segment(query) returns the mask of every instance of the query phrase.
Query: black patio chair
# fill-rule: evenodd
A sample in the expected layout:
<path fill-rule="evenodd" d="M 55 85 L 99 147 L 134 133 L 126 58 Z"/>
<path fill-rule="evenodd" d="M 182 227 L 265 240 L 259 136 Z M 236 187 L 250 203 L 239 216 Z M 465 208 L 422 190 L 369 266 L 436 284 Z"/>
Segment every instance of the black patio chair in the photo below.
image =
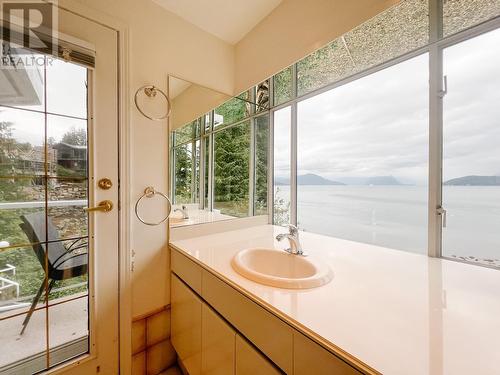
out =
<path fill-rule="evenodd" d="M 76 253 L 74 252 L 87 247 L 87 242 L 81 238 L 71 242 L 69 246 L 65 246 L 61 241 L 57 230 L 48 216 L 47 221 L 44 212 L 38 212 L 21 216 L 23 223 L 19 224 L 21 228 L 27 236 L 38 259 L 46 275 L 40 287 L 22 324 L 23 326 L 20 334 L 22 335 L 26 328 L 40 298 L 45 289 L 45 302 L 47 299 L 55 281 L 66 280 L 86 274 L 88 266 L 88 252 Z"/>

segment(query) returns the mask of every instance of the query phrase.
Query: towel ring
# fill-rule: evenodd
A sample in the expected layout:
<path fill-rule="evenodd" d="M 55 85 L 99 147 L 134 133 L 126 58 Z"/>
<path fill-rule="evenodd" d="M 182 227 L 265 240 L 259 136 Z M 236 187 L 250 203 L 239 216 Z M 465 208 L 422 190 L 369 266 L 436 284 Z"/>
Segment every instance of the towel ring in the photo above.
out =
<path fill-rule="evenodd" d="M 156 226 L 161 224 L 166 221 L 169 217 L 171 213 L 172 209 L 172 205 L 170 199 L 163 193 L 157 191 L 151 186 L 150 186 L 145 189 L 143 194 L 137 201 L 135 205 L 135 213 L 138 219 L 144 224 L 150 226 Z M 168 207 L 169 207 L 167 216 L 163 219 L 160 221 L 155 223 L 151 223 L 144 220 L 139 213 L 139 205 L 141 201 L 144 197 L 148 198 L 151 198 L 156 195 L 159 195 L 164 198 L 168 203 Z"/>
<path fill-rule="evenodd" d="M 135 105 L 140 113 L 147 118 L 156 121 L 160 121 L 167 118 L 171 112 L 171 103 L 169 97 L 162 90 L 158 88 L 153 85 L 145 85 L 136 90 L 134 98 Z M 148 115 L 141 109 L 138 103 L 138 95 L 142 90 L 146 96 L 150 98 L 155 98 L 158 92 L 167 100 L 168 109 L 165 115 L 156 118 Z"/>

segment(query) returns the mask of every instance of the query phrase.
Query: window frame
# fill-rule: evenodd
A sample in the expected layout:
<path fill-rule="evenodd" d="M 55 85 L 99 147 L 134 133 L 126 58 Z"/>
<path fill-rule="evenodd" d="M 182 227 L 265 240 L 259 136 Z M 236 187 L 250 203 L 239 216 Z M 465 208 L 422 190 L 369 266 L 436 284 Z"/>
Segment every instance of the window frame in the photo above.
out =
<path fill-rule="evenodd" d="M 421 47 L 407 53 L 323 86 L 302 95 L 297 95 L 297 62 L 292 65 L 292 98 L 275 106 L 273 102 L 275 94 L 271 83 L 270 88 L 271 109 L 270 114 L 270 145 L 274 145 L 274 112 L 289 106 L 292 110 L 291 123 L 291 152 L 290 159 L 291 171 L 290 186 L 291 224 L 297 225 L 297 107 L 300 102 L 351 82 L 426 53 L 429 53 L 429 115 L 428 124 L 429 128 L 428 183 L 428 240 L 427 255 L 431 257 L 448 259 L 486 267 L 490 266 L 444 257 L 442 253 L 442 217 L 445 209 L 442 205 L 443 126 L 443 99 L 445 94 L 443 70 L 443 50 L 448 47 L 491 31 L 500 28 L 500 16 L 495 16 L 488 20 L 443 38 L 443 0 L 429 0 L 429 43 Z M 270 196 L 269 215 L 269 222 L 274 224 L 274 179 L 273 150 L 271 150 L 269 162 L 270 168 L 270 177 L 268 181 L 268 191 Z M 274 84 L 274 75 L 270 81 Z"/>

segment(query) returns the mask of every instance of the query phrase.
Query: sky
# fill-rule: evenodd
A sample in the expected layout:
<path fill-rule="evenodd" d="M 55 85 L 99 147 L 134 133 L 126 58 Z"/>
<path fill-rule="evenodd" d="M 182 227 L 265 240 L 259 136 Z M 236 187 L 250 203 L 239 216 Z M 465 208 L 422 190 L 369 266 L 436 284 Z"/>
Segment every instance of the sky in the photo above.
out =
<path fill-rule="evenodd" d="M 350 177 L 363 177 L 392 175 L 404 183 L 423 185 L 427 184 L 428 164 L 428 54 L 417 57 L 303 101 L 298 104 L 298 174 L 315 173 L 331 179 Z M 444 155 L 443 168 L 444 180 L 469 175 L 500 175 L 500 47 L 500 29 L 444 49 L 444 71 L 448 78 L 448 92 L 444 100 Z M 49 112 L 86 118 L 86 68 L 54 59 L 47 71 L 47 108 Z M 0 121 L 14 122 L 14 137 L 19 141 L 42 146 L 44 138 L 44 114 L 0 107 Z M 275 112 L 275 167 L 277 177 L 285 177 L 289 170 L 290 108 Z M 64 133 L 74 128 L 86 128 L 86 120 L 55 116 L 48 116 L 48 136 L 59 142 Z M 43 110 L 44 103 L 28 108 Z"/>
<path fill-rule="evenodd" d="M 53 137 L 56 142 L 61 140 L 62 136 L 71 129 L 87 129 L 87 108 L 87 91 L 86 87 L 87 69 L 77 65 L 58 60 L 52 59 L 51 64 L 47 64 L 46 84 L 47 96 L 47 111 L 56 115 L 48 115 L 47 121 L 48 137 Z M 28 142 L 35 146 L 42 146 L 44 142 L 44 114 L 20 109 L 27 109 L 43 111 L 45 106 L 43 91 L 40 104 L 13 109 L 0 106 L 0 121 L 13 122 L 13 136 L 19 142 Z M 57 115 L 78 117 L 76 119 Z"/>
<path fill-rule="evenodd" d="M 427 185 L 428 172 L 428 54 L 417 57 L 303 101 L 298 104 L 298 174 L 313 173 L 329 178 L 362 177 L 392 175 L 404 183 Z M 444 180 L 469 175 L 500 175 L 500 40 L 500 29 L 448 48 L 444 52 L 444 70 L 448 80 L 448 92 L 444 100 L 444 155 L 443 168 Z M 275 113 L 275 155 L 276 175 L 282 177 L 289 172 L 289 133 L 285 130 L 289 123 L 289 109 Z"/>

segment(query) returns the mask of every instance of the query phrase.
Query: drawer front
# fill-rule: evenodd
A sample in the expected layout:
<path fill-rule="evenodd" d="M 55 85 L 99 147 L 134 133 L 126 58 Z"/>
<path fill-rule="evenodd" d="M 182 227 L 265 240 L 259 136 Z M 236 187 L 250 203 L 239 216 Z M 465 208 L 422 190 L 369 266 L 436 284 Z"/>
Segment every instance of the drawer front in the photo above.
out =
<path fill-rule="evenodd" d="M 219 316 L 207 304 L 203 303 L 202 308 L 202 374 L 233 375 L 235 366 L 235 331 Z"/>
<path fill-rule="evenodd" d="M 349 365 L 333 354 L 326 350 L 322 347 L 298 332 L 294 332 L 294 375 L 307 375 L 311 374 L 320 375 L 360 375 L 363 374 Z"/>
<path fill-rule="evenodd" d="M 203 270 L 203 282 L 202 295 L 205 300 L 212 306 L 278 366 L 288 374 L 292 373 L 293 332 L 292 328 L 276 317 L 207 271 Z"/>
<path fill-rule="evenodd" d="M 236 335 L 236 375 L 253 375 L 257 374 L 262 375 L 278 375 L 282 373 L 264 356 L 255 349 L 243 338 L 239 335 Z"/>
<path fill-rule="evenodd" d="M 197 264 L 186 256 L 181 253 L 175 249 L 171 247 L 171 267 L 174 272 L 187 284 L 196 292 L 201 295 L 202 273 L 202 268 Z"/>
<path fill-rule="evenodd" d="M 182 363 L 189 373 L 191 375 L 201 374 L 201 366 L 202 302 L 198 296 L 194 293 L 172 273 L 171 284 L 171 341 Z"/>

